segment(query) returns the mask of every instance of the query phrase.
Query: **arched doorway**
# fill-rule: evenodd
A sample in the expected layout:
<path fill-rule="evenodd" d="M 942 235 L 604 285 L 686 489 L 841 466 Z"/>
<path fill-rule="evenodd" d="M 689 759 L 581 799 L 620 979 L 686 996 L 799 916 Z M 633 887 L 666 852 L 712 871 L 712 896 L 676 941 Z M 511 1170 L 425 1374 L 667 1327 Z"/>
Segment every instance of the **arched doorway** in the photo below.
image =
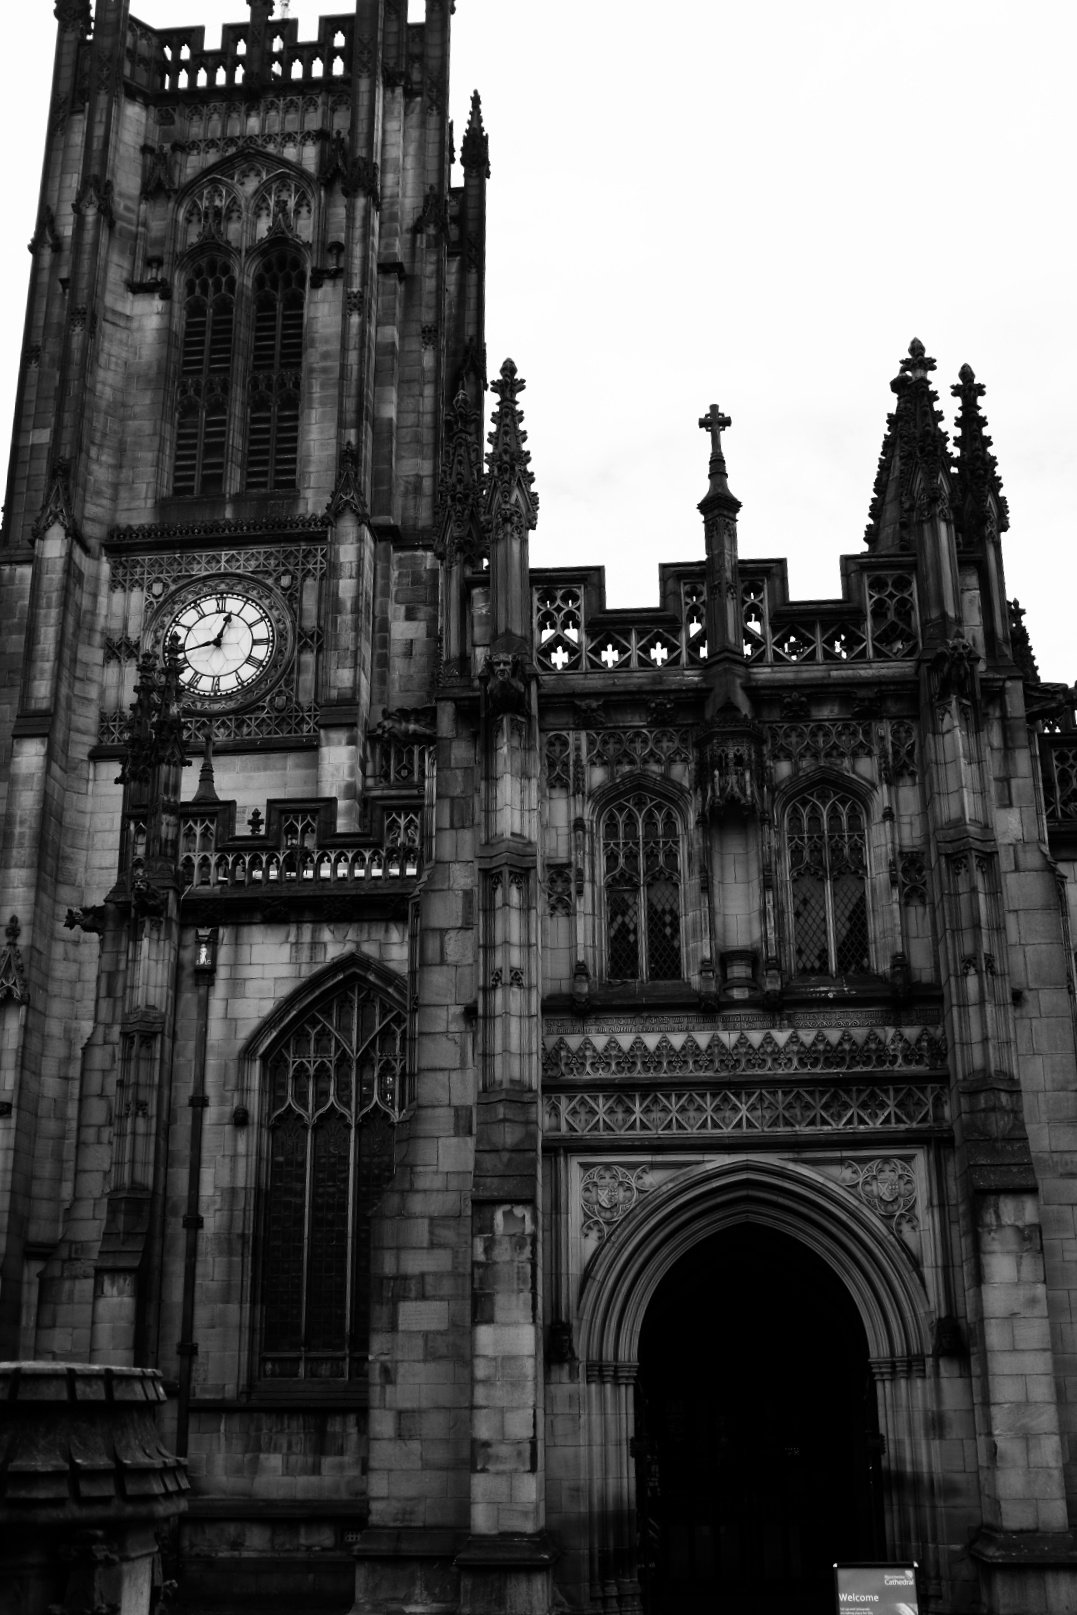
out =
<path fill-rule="evenodd" d="M 660 1281 L 646 1310 L 639 1338 L 635 1455 L 641 1578 L 647 1615 L 691 1615 L 729 1608 L 739 1615 L 829 1614 L 833 1607 L 833 1561 L 878 1557 L 882 1546 L 876 1398 L 864 1326 L 852 1296 L 828 1262 L 795 1237 L 757 1223 L 739 1222 L 705 1238 L 684 1253 Z"/>

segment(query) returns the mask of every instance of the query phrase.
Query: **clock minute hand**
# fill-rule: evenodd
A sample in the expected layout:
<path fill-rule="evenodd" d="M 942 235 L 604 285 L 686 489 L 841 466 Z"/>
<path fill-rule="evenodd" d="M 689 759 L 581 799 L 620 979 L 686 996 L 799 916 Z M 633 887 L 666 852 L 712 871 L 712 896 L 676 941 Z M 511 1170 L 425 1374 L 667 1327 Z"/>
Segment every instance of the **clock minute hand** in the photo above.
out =
<path fill-rule="evenodd" d="M 186 655 L 191 651 L 206 648 L 221 648 L 224 633 L 233 618 L 230 612 L 225 618 L 216 636 L 212 639 L 193 646 L 186 647 L 184 654 Z"/>

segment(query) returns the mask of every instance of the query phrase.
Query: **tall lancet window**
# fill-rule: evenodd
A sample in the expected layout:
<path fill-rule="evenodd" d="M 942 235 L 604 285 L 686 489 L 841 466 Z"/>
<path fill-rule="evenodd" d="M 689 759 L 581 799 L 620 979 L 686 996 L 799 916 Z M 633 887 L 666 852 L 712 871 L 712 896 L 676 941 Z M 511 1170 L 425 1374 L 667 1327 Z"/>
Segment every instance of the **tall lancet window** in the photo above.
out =
<path fill-rule="evenodd" d="M 212 254 L 199 259 L 186 274 L 184 292 L 184 313 L 173 486 L 176 495 L 217 494 L 223 492 L 235 314 L 236 281 L 233 265 L 225 255 Z"/>
<path fill-rule="evenodd" d="M 392 1175 L 394 1125 L 404 1102 L 405 1017 L 401 1008 L 360 979 L 353 979 L 304 1015 L 271 1050 L 266 1064 L 269 1116 L 268 1174 L 263 1228 L 261 1373 L 267 1378 L 347 1381 L 364 1376 L 369 1326 L 370 1236 L 372 1214 Z"/>
<path fill-rule="evenodd" d="M 681 841 L 678 817 L 671 805 L 640 792 L 608 808 L 601 825 L 607 944 L 607 976 L 613 980 L 678 980 L 682 978 L 681 916 Z"/>
<path fill-rule="evenodd" d="M 842 975 L 870 970 L 870 943 L 866 883 L 866 831 L 863 809 L 854 796 L 825 787 L 797 798 L 787 810 L 786 825 L 795 970 L 796 975 Z"/>
<path fill-rule="evenodd" d="M 259 261 L 253 281 L 254 312 L 253 341 L 249 385 L 246 487 L 253 491 L 296 488 L 297 483 L 300 403 L 306 271 L 302 255 L 287 246 L 272 248 Z"/>

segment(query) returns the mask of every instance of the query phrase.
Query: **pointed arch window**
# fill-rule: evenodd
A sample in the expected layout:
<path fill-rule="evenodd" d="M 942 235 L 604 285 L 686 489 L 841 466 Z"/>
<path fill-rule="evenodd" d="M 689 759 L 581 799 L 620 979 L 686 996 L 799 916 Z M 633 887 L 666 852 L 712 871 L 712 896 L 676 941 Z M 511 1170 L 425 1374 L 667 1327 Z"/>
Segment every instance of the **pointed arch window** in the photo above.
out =
<path fill-rule="evenodd" d="M 184 317 L 173 484 L 174 495 L 220 494 L 224 487 L 227 428 L 235 318 L 236 278 L 231 260 L 222 254 L 209 254 L 192 265 L 184 280 Z"/>
<path fill-rule="evenodd" d="M 370 1240 L 372 1214 L 392 1175 L 394 1127 L 405 1101 L 405 1015 L 394 1002 L 357 977 L 344 985 L 293 1025 L 270 1051 L 266 1063 L 269 1141 L 261 1272 L 262 1319 L 261 1372 L 265 1378 L 349 1381 L 365 1375 L 369 1320 Z"/>
<path fill-rule="evenodd" d="M 254 311 L 252 358 L 249 382 L 246 488 L 255 491 L 293 488 L 297 486 L 300 401 L 305 297 L 307 276 L 304 260 L 299 252 L 284 245 L 271 249 L 259 260 L 253 283 Z"/>
<path fill-rule="evenodd" d="M 615 980 L 679 980 L 683 977 L 681 931 L 681 841 L 678 817 L 671 805 L 641 792 L 611 806 L 604 815 L 601 831 L 607 943 L 607 976 Z"/>
<path fill-rule="evenodd" d="M 799 797 L 787 808 L 786 835 L 791 892 L 794 974 L 835 976 L 868 972 L 871 967 L 867 892 L 866 827 L 863 807 L 851 794 L 825 787 Z"/>

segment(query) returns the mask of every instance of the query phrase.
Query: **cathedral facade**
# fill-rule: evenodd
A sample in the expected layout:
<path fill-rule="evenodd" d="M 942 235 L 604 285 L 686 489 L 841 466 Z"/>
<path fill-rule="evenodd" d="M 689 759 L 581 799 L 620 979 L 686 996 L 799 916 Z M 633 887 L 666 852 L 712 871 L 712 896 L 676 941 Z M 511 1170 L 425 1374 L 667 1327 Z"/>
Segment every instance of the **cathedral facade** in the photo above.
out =
<path fill-rule="evenodd" d="M 657 606 L 609 610 L 601 567 L 545 568 L 515 364 L 487 376 L 483 306 L 488 142 L 477 95 L 456 156 L 447 110 L 451 0 L 409 23 L 404 0 L 361 0 L 306 41 L 263 0 L 206 51 L 201 27 L 150 30 L 114 1 L 58 0 L 56 63 L 0 560 L 0 1358 L 157 1367 L 168 1393 L 162 1435 L 189 1468 L 190 1507 L 163 1547 L 189 1611 L 635 1612 L 829 1610 L 834 1561 L 916 1562 L 921 1610 L 1016 1615 L 1077 1607 L 1077 1067 L 1071 923 L 1077 808 L 1073 691 L 1042 683 L 1002 571 L 1007 512 L 972 369 L 954 379 L 956 436 L 946 437 L 924 345 L 913 340 L 895 378 L 863 547 L 842 559 L 840 599 L 791 601 L 784 560 L 740 560 L 720 407 L 703 414 L 697 557 L 660 565 Z"/>

